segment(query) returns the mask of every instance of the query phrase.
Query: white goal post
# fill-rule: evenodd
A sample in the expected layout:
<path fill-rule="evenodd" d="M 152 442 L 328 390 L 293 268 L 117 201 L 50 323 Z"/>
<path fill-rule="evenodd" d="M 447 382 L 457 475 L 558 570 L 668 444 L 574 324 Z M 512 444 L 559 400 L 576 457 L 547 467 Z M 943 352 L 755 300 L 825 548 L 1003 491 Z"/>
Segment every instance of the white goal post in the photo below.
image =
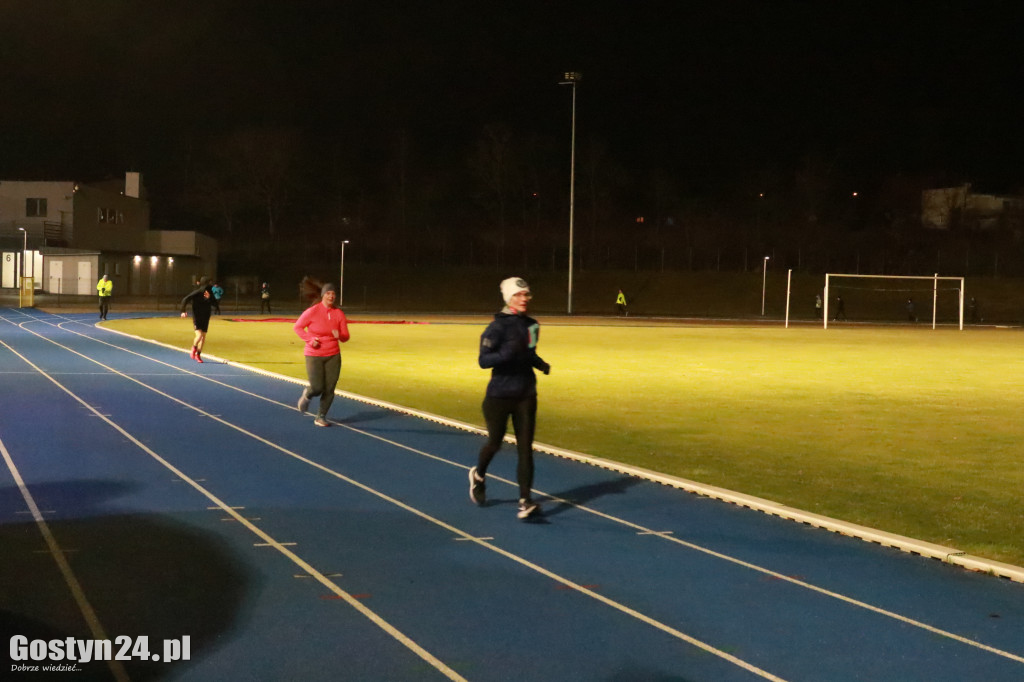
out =
<path fill-rule="evenodd" d="M 885 279 L 890 280 L 924 280 L 932 282 L 932 329 L 936 328 L 938 294 L 940 281 L 952 281 L 958 283 L 958 313 L 959 329 L 963 331 L 964 315 L 964 277 L 948 276 L 940 276 L 936 273 L 932 276 L 867 275 L 858 274 L 826 273 L 825 278 L 823 309 L 823 328 L 828 329 L 830 295 L 829 297 L 830 280 L 834 278 Z"/>

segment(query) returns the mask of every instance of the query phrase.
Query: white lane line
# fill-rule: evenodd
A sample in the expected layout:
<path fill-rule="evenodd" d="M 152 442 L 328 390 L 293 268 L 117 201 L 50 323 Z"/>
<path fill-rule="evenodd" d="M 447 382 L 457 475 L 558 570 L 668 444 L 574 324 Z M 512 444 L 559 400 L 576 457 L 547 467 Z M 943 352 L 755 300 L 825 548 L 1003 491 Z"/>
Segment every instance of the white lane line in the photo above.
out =
<path fill-rule="evenodd" d="M 293 546 L 297 546 L 298 543 L 294 542 L 278 542 L 274 542 L 264 543 L 254 543 L 253 546 L 256 547 L 272 547 L 277 548 Z M 243 520 L 242 518 L 237 520 Z"/>
<path fill-rule="evenodd" d="M 37 527 L 47 546 L 47 551 L 54 560 L 94 639 L 109 640 L 104 628 L 65 556 L 69 550 L 61 548 L 38 507 L 2 439 L 0 439 L 0 452 L 23 498 L 34 518 Z M 112 660 L 107 663 L 115 679 L 121 682 L 128 682 L 129 677 L 120 661 Z"/>
<path fill-rule="evenodd" d="M 335 583 L 319 572 L 287 547 L 296 543 L 280 543 L 232 509 L 230 506 L 151 449 L 109 418 L 103 418 L 106 423 L 209 500 L 220 509 L 233 516 L 250 531 L 265 542 L 261 546 L 271 546 L 316 579 L 329 590 L 349 604 L 372 622 L 451 680 L 465 680 L 461 676 Z M 42 375 L 90 411 L 96 412 L 89 403 L 59 382 L 4 342 L 0 341 L 3 345 Z M 77 601 L 80 596 L 88 610 L 93 612 L 75 580 L 74 592 Z M 41 337 L 73 353 L 102 366 L 106 366 L 52 340 Z M 54 547 L 53 555 L 66 565 L 58 549 Z M 14 465 L 4 449 L 5 459 L 9 459 L 9 467 Z M 93 619 L 98 627 L 98 621 L 93 613 Z M 117 374 L 121 374 L 111 368 L 106 368 Z M 98 635 L 95 639 L 107 639 Z M 182 401 L 171 398 L 183 405 Z M 128 680 L 127 676 L 118 679 Z M 42 520 L 39 516 L 36 523 Z"/>
<path fill-rule="evenodd" d="M 313 577 L 307 574 L 294 574 L 292 578 L 301 579 L 308 579 Z M 339 578 L 343 577 L 343 574 L 339 573 L 327 573 L 325 577 L 332 578 Z"/>
<path fill-rule="evenodd" d="M 206 416 L 267 446 L 332 476 L 411 513 L 466 540 L 496 553 L 576 591 L 704 651 L 712 654 L 762 678 L 776 682 L 786 681 L 743 660 L 592 590 L 486 541 L 480 540 L 466 532 L 384 493 L 290 450 L 282 446 L 138 380 L 47 337 L 38 335 L 51 343 L 100 366 L 136 384 L 200 414 Z M 186 481 L 226 511 L 230 511 L 225 504 L 204 488 L 186 477 L 183 473 L 110 420 L 106 420 L 113 427 L 159 462 Z M 281 552 L 298 562 L 299 558 L 248 522 L 239 514 L 231 512 L 236 518 Z M 51 378 L 47 377 L 87 407 L 91 407 L 80 398 Z M 338 592 L 350 603 L 359 603 L 350 595 L 337 587 Z M 332 583 L 320 574 L 316 573 L 324 584 Z M 312 574 L 316 571 L 310 566 L 307 570 Z M 31 362 L 24 358 L 25 362 L 34 367 Z"/>

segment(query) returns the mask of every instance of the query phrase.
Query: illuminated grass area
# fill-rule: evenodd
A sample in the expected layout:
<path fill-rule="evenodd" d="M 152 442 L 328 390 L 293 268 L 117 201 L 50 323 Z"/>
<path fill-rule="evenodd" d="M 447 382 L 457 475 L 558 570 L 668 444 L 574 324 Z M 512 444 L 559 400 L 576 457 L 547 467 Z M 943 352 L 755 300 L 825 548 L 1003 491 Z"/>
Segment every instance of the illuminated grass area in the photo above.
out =
<path fill-rule="evenodd" d="M 808 328 L 697 326 L 573 326 L 544 324 L 539 352 L 554 367 L 550 377 L 539 376 L 539 441 L 758 496 L 817 513 L 954 547 L 972 554 L 1024 566 L 1024 428 L 1019 414 L 1024 401 L 1024 359 L 1019 332 L 1003 330 L 934 331 L 924 328 Z M 479 407 L 488 374 L 476 365 L 477 341 L 486 318 L 458 324 L 396 325 L 352 324 L 353 339 L 343 347 L 342 389 L 482 425 Z M 206 352 L 296 377 L 304 377 L 300 342 L 287 323 L 243 323 L 214 318 Z M 109 322 L 117 329 L 188 348 L 192 326 L 180 318 Z"/>

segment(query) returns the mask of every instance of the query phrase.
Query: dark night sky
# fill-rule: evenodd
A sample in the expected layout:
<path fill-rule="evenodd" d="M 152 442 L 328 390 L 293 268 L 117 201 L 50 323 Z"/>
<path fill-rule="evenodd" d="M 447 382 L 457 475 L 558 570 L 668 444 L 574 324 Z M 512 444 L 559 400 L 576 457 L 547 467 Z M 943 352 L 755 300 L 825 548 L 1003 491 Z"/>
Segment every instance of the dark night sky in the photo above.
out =
<path fill-rule="evenodd" d="M 791 168 L 810 153 L 835 161 L 854 177 L 930 171 L 1000 193 L 1024 186 L 1023 2 L 654 2 L 465 1 L 399 2 L 189 0 L 163 3 L 128 0 L 6 0 L 0 7 L 0 178 L 114 176 L 133 166 L 151 178 L 171 178 L 184 137 L 251 125 L 291 126 L 359 148 L 363 156 L 383 155 L 396 129 L 407 129 L 425 154 L 463 156 L 485 123 L 503 121 L 514 129 L 568 137 L 570 92 L 556 84 L 565 69 L 585 74 L 579 90 L 579 138 L 603 140 L 619 163 L 635 169 L 663 168 L 699 186 L 734 181 L 766 168 Z"/>

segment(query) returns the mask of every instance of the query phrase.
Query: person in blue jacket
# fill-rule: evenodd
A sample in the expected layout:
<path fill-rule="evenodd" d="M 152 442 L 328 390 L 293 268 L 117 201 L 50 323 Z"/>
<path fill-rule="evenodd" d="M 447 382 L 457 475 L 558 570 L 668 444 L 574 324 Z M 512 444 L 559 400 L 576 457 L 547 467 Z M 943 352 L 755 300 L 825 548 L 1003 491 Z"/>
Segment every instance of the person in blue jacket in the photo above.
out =
<path fill-rule="evenodd" d="M 479 364 L 482 369 L 492 369 L 482 407 L 489 437 L 479 452 L 477 465 L 469 470 L 471 500 L 481 506 L 486 502 L 486 471 L 501 446 L 511 416 L 518 453 L 517 478 L 519 490 L 518 518 L 525 520 L 539 513 L 539 506 L 532 498 L 531 491 L 534 474 L 533 441 L 536 420 L 537 400 L 535 368 L 548 375 L 551 366 L 537 355 L 536 349 L 539 337 L 539 323 L 526 314 L 532 294 L 526 281 L 517 276 L 501 281 L 500 290 L 506 304 L 480 336 Z"/>
<path fill-rule="evenodd" d="M 223 289 L 218 283 L 214 283 L 211 289 L 212 299 L 212 307 L 213 313 L 219 315 L 221 314 L 220 301 L 224 293 Z"/>

